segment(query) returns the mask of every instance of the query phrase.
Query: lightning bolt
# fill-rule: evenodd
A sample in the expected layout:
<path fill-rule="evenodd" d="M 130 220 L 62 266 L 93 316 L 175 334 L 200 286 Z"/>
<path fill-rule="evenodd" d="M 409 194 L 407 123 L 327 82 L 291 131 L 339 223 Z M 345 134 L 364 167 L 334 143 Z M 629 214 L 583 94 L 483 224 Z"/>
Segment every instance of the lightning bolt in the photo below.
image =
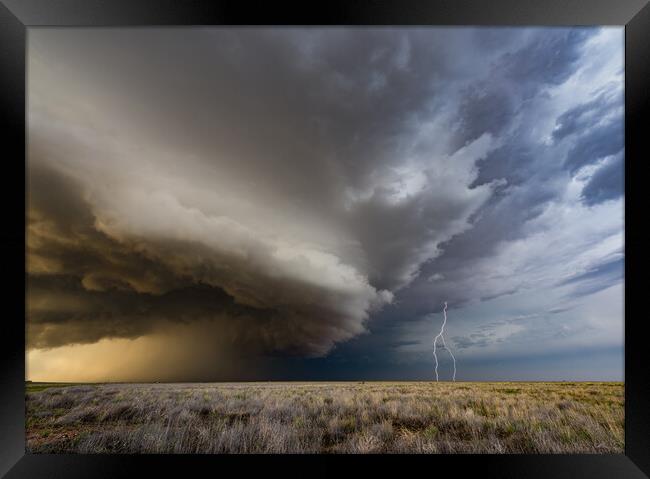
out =
<path fill-rule="evenodd" d="M 443 334 L 444 334 L 444 328 L 446 324 L 447 318 L 446 312 L 447 310 L 447 303 L 445 300 L 443 312 L 444 318 L 440 331 L 434 340 L 433 345 L 433 352 L 435 363 L 435 369 L 436 381 L 439 382 L 438 367 L 438 360 L 436 351 L 437 341 L 439 337 L 442 342 L 443 347 L 449 352 L 453 361 L 453 380 L 455 383 L 456 369 L 456 363 L 455 358 L 452 352 L 446 345 Z"/>

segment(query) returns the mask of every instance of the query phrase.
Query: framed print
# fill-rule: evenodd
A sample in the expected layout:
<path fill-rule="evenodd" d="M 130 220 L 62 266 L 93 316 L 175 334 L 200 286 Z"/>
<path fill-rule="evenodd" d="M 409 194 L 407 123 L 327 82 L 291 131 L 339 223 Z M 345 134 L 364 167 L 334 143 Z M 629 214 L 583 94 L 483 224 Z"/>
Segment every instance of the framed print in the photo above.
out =
<path fill-rule="evenodd" d="M 3 1 L 1 29 L 3 130 L 6 141 L 4 320 L 1 472 L 8 477 L 175 475 L 195 469 L 289 468 L 331 474 L 343 469 L 364 473 L 409 467 L 508 477 L 648 477 L 648 391 L 639 292 L 642 251 L 639 215 L 648 105 L 650 7 L 644 2 L 492 2 L 489 9 L 479 2 L 340 2 L 288 8 L 221 2 Z M 15 277 L 24 272 L 24 296 Z"/>

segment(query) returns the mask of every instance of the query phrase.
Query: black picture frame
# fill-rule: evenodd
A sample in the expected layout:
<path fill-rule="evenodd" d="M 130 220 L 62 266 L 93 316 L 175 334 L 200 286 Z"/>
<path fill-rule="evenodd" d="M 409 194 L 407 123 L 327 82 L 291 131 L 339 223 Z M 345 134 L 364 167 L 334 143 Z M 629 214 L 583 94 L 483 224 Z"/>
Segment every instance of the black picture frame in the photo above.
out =
<path fill-rule="evenodd" d="M 289 5 L 276 2 L 181 0 L 0 0 L 0 129 L 3 138 L 2 187 L 3 226 L 1 236 L 4 312 L 0 329 L 0 474 L 9 478 L 28 477 L 118 477 L 186 475 L 203 468 L 213 474 L 223 473 L 227 468 L 248 469 L 254 466 L 264 473 L 271 470 L 322 475 L 345 473 L 413 473 L 418 470 L 436 473 L 443 468 L 466 476 L 469 469 L 477 474 L 500 477 L 609 478 L 641 478 L 650 476 L 650 383 L 644 359 L 647 347 L 643 333 L 645 316 L 632 314 L 640 300 L 644 249 L 642 232 L 644 163 L 650 157 L 644 124 L 648 124 L 650 100 L 650 9 L 647 0 L 489 0 L 400 0 L 333 0 Z M 626 249 L 625 274 L 625 453 L 620 455 L 498 455 L 364 456 L 231 456 L 35 455 L 25 453 L 25 316 L 24 291 L 18 278 L 25 273 L 25 53 L 27 27 L 49 26 L 225 25 L 623 25 L 625 28 L 625 235 Z"/>

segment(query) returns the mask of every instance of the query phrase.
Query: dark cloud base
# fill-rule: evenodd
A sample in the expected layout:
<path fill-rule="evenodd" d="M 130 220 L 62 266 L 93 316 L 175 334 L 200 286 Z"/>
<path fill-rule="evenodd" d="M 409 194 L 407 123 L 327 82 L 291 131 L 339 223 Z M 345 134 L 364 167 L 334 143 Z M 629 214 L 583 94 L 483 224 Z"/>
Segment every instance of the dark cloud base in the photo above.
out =
<path fill-rule="evenodd" d="M 117 241 L 96 228 L 96 219 L 84 198 L 81 186 L 71 179 L 46 167 L 31 164 L 29 174 L 29 189 L 27 285 L 28 348 L 51 348 L 65 345 L 92 343 L 104 338 L 135 338 L 156 332 L 160 324 L 169 323 L 198 325 L 244 354 L 319 355 L 330 349 L 336 340 L 351 334 L 345 331 L 347 318 L 327 307 L 333 300 L 327 293 L 295 282 L 273 280 L 278 296 L 267 308 L 260 305 L 236 284 L 237 270 L 225 276 L 211 270 L 220 258 L 202 244 L 169 242 L 158 246 L 157 254 L 153 254 L 136 241 Z M 184 268 L 174 269 L 174 262 L 163 256 L 165 251 L 204 256 L 191 270 Z M 270 280 L 261 274 L 256 278 L 247 270 L 247 283 L 264 289 Z M 216 283 L 221 282 L 236 293 L 230 294 Z"/>

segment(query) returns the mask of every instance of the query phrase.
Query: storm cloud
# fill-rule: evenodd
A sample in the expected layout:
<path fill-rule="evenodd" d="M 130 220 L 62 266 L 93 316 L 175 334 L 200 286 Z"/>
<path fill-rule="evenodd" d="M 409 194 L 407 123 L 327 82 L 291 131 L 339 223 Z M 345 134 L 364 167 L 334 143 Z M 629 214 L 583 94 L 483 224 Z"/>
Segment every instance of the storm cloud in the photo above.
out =
<path fill-rule="evenodd" d="M 191 29 L 39 29 L 30 32 L 29 51 L 27 265 L 28 349 L 42 351 L 106 341 L 152 337 L 170 329 L 193 331 L 186 346 L 189 355 L 183 370 L 192 377 L 206 377 L 205 353 L 190 354 L 196 337 L 221 353 L 219 361 L 235 362 L 244 357 L 327 357 L 337 346 L 364 337 L 379 350 L 385 345 L 418 345 L 404 336 L 409 324 L 426 323 L 446 299 L 452 308 L 521 291 L 532 284 L 550 288 L 587 284 L 589 271 L 620 260 L 623 245 L 602 243 L 621 230 L 615 203 L 622 200 L 623 167 L 621 66 L 611 64 L 594 73 L 593 49 L 617 38 L 605 29 L 343 28 L 325 29 L 195 28 Z M 491 331 L 472 332 L 454 339 L 464 349 L 489 344 Z M 577 96 L 569 91 L 581 75 L 597 79 Z M 548 248 L 550 240 L 563 244 L 542 263 L 535 255 Z M 583 247 L 583 261 L 566 261 L 575 251 Z M 556 331 L 531 320 L 537 330 Z M 608 276 L 604 289 L 621 276 Z M 570 228 L 555 230 L 555 220 Z"/>

